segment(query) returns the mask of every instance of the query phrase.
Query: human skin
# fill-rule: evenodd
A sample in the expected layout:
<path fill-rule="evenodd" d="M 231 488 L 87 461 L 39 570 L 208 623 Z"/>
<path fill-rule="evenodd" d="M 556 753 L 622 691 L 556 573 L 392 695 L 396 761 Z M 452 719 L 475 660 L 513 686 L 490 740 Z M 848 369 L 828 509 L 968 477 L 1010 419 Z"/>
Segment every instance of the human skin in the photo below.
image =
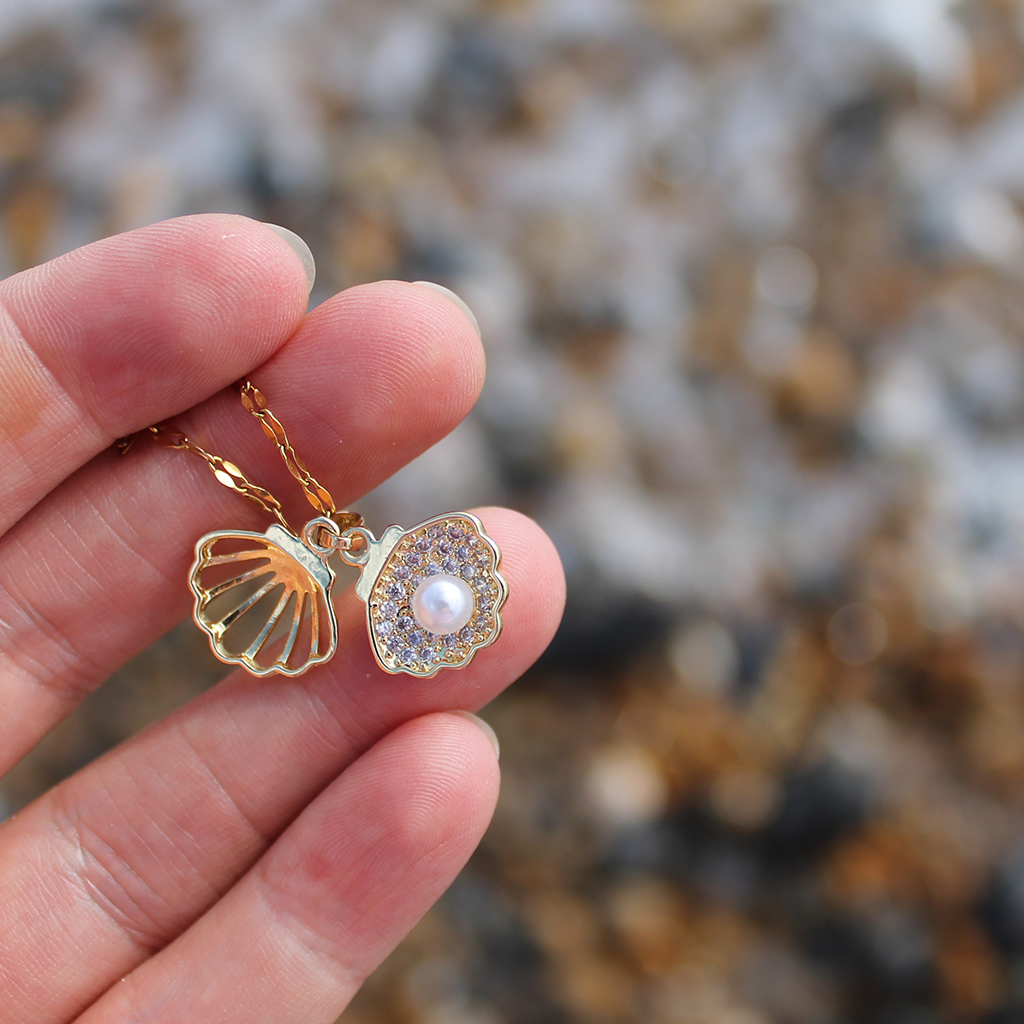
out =
<path fill-rule="evenodd" d="M 507 509 L 474 509 L 503 551 L 502 571 L 511 585 L 502 637 L 465 668 L 421 681 L 380 672 L 367 645 L 363 607 L 349 591 L 336 598 L 340 641 L 334 660 L 295 679 L 257 679 L 240 672 L 91 764 L 0 826 L 0 1019 L 7 1024 L 177 1022 L 328 1024 L 454 878 L 482 836 L 494 809 L 499 777 L 496 754 L 485 732 L 455 710 L 476 711 L 524 671 L 547 645 L 560 618 L 565 589 L 557 554 L 537 524 Z M 485 359 L 476 328 L 454 301 L 422 285 L 384 282 L 348 289 L 306 314 L 307 280 L 299 257 L 277 233 L 247 217 L 205 215 L 176 219 L 95 243 L 0 284 L 0 774 L 6 771 L 117 667 L 189 614 L 187 574 L 196 538 L 213 529 L 264 530 L 267 514 L 216 483 L 199 460 L 140 441 L 125 458 L 113 451 L 113 440 L 166 418 L 244 468 L 281 500 L 292 523 L 310 517 L 302 494 L 228 385 L 247 374 L 258 384 L 315 474 L 344 508 L 445 435 L 468 413 L 482 386 Z"/>

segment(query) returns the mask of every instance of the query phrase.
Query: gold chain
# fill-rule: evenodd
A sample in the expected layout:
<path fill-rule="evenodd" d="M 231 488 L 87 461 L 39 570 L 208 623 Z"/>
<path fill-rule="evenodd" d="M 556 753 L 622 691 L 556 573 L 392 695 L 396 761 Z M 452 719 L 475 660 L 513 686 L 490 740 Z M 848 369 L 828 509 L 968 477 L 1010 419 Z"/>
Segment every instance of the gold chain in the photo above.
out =
<path fill-rule="evenodd" d="M 204 460 L 210 468 L 218 482 L 249 499 L 274 516 L 291 533 L 291 528 L 284 517 L 281 504 L 269 491 L 250 482 L 236 464 L 208 452 L 190 440 L 183 432 L 167 424 L 159 424 L 148 428 L 155 441 L 164 448 L 183 450 L 195 455 Z"/>
<path fill-rule="evenodd" d="M 282 423 L 269 409 L 264 395 L 249 380 L 237 383 L 243 407 L 260 421 L 266 435 L 276 446 L 292 476 L 300 483 L 308 500 L 318 513 L 335 521 L 342 530 L 362 525 L 362 516 L 354 512 L 337 510 L 330 492 L 315 479 L 290 442 Z M 285 519 L 281 502 L 267 490 L 249 481 L 237 465 L 207 451 L 189 439 L 183 432 L 168 424 L 149 426 L 148 431 L 159 445 L 167 448 L 186 451 L 203 459 L 221 484 L 249 499 L 274 516 L 288 532 L 293 532 Z M 118 447 L 123 455 L 130 448 L 134 437 L 118 440 Z"/>
<path fill-rule="evenodd" d="M 246 410 L 259 420 L 268 439 L 275 443 L 289 471 L 301 485 L 308 500 L 320 515 L 331 516 L 335 513 L 335 505 L 329 491 L 317 482 L 291 444 L 282 424 L 267 406 L 266 398 L 249 380 L 241 382 L 239 390 L 242 403 Z"/>

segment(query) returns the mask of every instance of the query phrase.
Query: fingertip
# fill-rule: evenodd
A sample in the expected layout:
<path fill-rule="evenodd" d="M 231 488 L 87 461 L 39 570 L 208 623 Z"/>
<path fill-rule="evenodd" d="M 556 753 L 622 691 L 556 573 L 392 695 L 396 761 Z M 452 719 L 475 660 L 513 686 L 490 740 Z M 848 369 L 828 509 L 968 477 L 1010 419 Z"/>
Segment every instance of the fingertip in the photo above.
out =
<path fill-rule="evenodd" d="M 456 293 L 450 289 L 435 282 L 422 280 L 413 282 L 416 286 L 428 288 L 455 304 L 459 310 L 470 322 L 479 337 L 481 334 L 479 322 L 469 305 Z"/>
<path fill-rule="evenodd" d="M 62 390 L 109 436 L 119 436 L 193 406 L 266 360 L 285 343 L 301 322 L 307 307 L 306 275 L 294 251 L 281 237 L 254 219 L 230 214 L 203 214 L 176 218 L 103 239 L 8 279 L 0 285 L 0 300 L 27 345 L 51 373 Z"/>
<path fill-rule="evenodd" d="M 296 339 L 300 346 L 316 343 L 318 365 L 340 364 L 337 372 L 344 374 L 344 364 L 354 360 L 374 365 L 373 383 L 360 396 L 367 401 L 361 416 L 378 423 L 429 421 L 432 434 L 440 438 L 459 424 L 475 403 L 484 384 L 485 356 L 476 328 L 454 302 L 431 289 L 401 281 L 388 280 L 354 286 L 325 301 L 310 314 L 308 326 Z M 335 337 L 343 343 L 333 347 L 324 343 L 325 336 Z"/>
<path fill-rule="evenodd" d="M 268 228 L 286 242 L 294 254 L 300 261 L 307 283 L 307 291 L 311 292 L 316 278 L 316 271 L 315 260 L 309 246 L 302 237 L 295 232 L 285 227 L 268 222 L 263 222 L 263 226 Z"/>
<path fill-rule="evenodd" d="M 474 403 L 483 386 L 486 366 L 486 358 L 475 318 L 453 300 L 451 293 L 446 295 L 436 287 L 388 279 L 361 287 L 370 295 L 383 300 L 405 327 L 405 338 L 413 349 L 420 352 L 423 371 L 433 374 L 450 372 L 455 361 L 467 393 Z"/>
<path fill-rule="evenodd" d="M 494 729 L 490 724 L 478 716 L 468 711 L 462 710 L 453 710 L 448 713 L 468 721 L 476 727 L 483 733 L 490 743 L 494 751 L 496 757 L 500 762 L 500 742 Z"/>
<path fill-rule="evenodd" d="M 320 822 L 313 831 L 315 843 L 304 851 L 301 868 L 311 881 L 352 878 L 343 866 L 353 860 L 353 848 L 376 846 L 374 869 L 385 859 L 393 876 L 435 857 L 440 865 L 462 864 L 486 830 L 496 804 L 501 775 L 492 745 L 480 729 L 461 718 L 442 711 L 413 718 L 393 729 L 351 765 L 312 807 Z"/>
<path fill-rule="evenodd" d="M 484 524 L 486 531 L 497 540 L 502 554 L 500 569 L 509 582 L 509 595 L 502 617 L 526 621 L 526 631 L 536 647 L 535 659 L 547 647 L 559 627 L 566 600 L 566 588 L 564 572 L 559 554 L 551 539 L 535 520 L 519 512 L 503 507 L 486 507 L 474 511 Z"/>
<path fill-rule="evenodd" d="M 490 822 L 497 801 L 500 784 L 500 770 L 497 751 L 497 739 L 491 728 L 469 712 L 448 711 L 425 715 L 407 722 L 392 733 L 396 747 L 400 747 L 417 779 L 423 798 L 435 807 L 439 822 L 445 830 L 473 837 L 474 846 Z"/>
<path fill-rule="evenodd" d="M 165 248 L 170 259 L 181 261 L 184 270 L 199 280 L 209 280 L 227 302 L 249 303 L 265 322 L 281 318 L 293 329 L 305 313 L 314 270 L 312 255 L 304 241 L 294 232 L 238 214 L 211 213 L 190 215 L 172 219 L 106 241 L 137 239 L 140 246 L 146 246 L 152 233 L 152 246 Z"/>

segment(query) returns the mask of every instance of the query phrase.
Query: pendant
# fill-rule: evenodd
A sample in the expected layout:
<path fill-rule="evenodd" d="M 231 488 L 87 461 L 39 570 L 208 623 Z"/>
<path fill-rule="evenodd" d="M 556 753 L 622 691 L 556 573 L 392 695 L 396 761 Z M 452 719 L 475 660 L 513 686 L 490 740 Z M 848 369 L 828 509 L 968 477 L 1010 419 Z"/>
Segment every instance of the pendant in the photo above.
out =
<path fill-rule="evenodd" d="M 244 531 L 215 531 L 199 539 L 189 577 L 196 623 L 207 634 L 214 655 L 225 663 L 239 665 L 255 676 L 297 676 L 332 658 L 338 646 L 338 625 L 331 595 L 337 575 L 329 563 L 335 553 L 362 572 L 354 591 L 366 607 L 367 632 L 374 657 L 383 671 L 429 678 L 441 669 L 467 666 L 478 650 L 498 640 L 502 628 L 501 609 L 508 595 L 508 585 L 499 570 L 501 551 L 472 513 L 454 512 L 432 518 L 409 530 L 390 525 L 379 540 L 365 527 L 359 513 L 337 509 L 329 491 L 313 477 L 262 393 L 250 380 L 237 385 L 243 407 L 258 420 L 318 515 L 296 533 L 284 517 L 282 503 L 266 489 L 252 482 L 236 464 L 206 450 L 169 423 L 151 426 L 147 431 L 161 447 L 189 452 L 205 462 L 219 483 L 240 494 L 277 519 L 263 534 Z M 117 443 L 123 455 L 131 448 L 132 437 Z"/>
<path fill-rule="evenodd" d="M 405 672 L 423 678 L 433 676 L 441 668 L 458 668 L 469 664 L 477 650 L 494 642 L 502 629 L 500 610 L 508 595 L 507 583 L 499 571 L 500 551 L 475 515 L 464 512 L 437 516 L 407 531 L 391 525 L 378 541 L 361 526 L 348 531 L 366 541 L 358 550 L 341 551 L 341 558 L 363 570 L 354 592 L 366 604 L 368 633 L 373 653 L 380 667 L 391 673 Z"/>
<path fill-rule="evenodd" d="M 299 537 L 275 522 L 265 533 L 218 531 L 200 538 L 188 582 L 195 599 L 194 619 L 208 636 L 214 655 L 225 663 L 241 665 L 252 674 L 297 676 L 332 657 L 338 645 L 338 628 L 331 596 L 336 574 L 328 562 L 335 551 L 347 563 L 362 570 L 354 592 L 365 605 L 368 637 L 376 661 L 384 671 L 429 678 L 443 668 L 464 668 L 480 649 L 496 641 L 502 629 L 501 610 L 509 591 L 500 570 L 500 550 L 476 516 L 466 512 L 453 512 L 430 519 L 408 530 L 390 525 L 379 539 L 361 525 L 344 529 L 324 515 L 307 522 Z"/>

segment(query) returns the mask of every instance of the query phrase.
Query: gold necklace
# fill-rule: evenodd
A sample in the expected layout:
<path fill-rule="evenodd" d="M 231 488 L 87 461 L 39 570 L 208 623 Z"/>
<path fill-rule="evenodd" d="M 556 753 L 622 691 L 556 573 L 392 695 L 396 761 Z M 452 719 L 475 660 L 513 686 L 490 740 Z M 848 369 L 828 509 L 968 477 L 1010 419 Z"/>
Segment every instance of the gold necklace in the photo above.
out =
<path fill-rule="evenodd" d="M 508 595 L 508 584 L 499 571 L 501 552 L 476 516 L 464 511 L 441 514 L 408 530 L 389 525 L 378 541 L 356 512 L 336 509 L 330 492 L 313 477 L 261 393 L 250 381 L 237 385 L 245 409 L 258 419 L 317 514 L 297 532 L 286 522 L 281 504 L 269 491 L 251 482 L 237 465 L 207 451 L 168 423 L 147 428 L 162 447 L 190 452 L 204 460 L 220 483 L 249 499 L 278 520 L 263 533 L 225 530 L 208 533 L 197 542 L 188 582 L 195 599 L 193 618 L 208 636 L 214 655 L 225 663 L 241 665 L 252 674 L 296 676 L 330 659 L 336 651 L 339 633 L 331 594 L 336 575 L 328 560 L 334 554 L 362 571 L 354 591 L 366 607 L 367 632 L 375 659 L 384 671 L 428 678 L 442 669 L 467 666 L 478 650 L 497 641 L 502 629 L 501 608 Z M 134 437 L 118 442 L 122 453 L 128 452 Z"/>

